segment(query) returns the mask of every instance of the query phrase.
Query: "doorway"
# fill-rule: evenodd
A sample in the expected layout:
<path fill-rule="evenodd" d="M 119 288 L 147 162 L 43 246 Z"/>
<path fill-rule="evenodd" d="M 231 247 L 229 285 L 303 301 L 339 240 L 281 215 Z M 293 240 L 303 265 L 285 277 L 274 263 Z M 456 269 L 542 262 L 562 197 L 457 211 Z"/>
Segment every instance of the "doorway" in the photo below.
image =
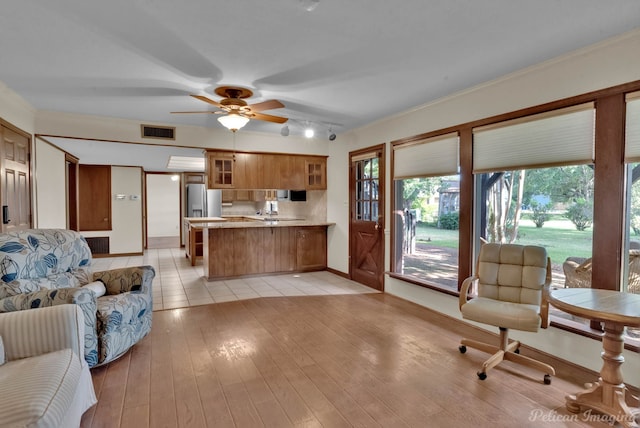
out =
<path fill-rule="evenodd" d="M 181 190 L 181 181 L 179 173 L 145 173 L 146 197 L 146 248 L 180 248 Z"/>
<path fill-rule="evenodd" d="M 350 152 L 349 187 L 349 210 L 350 214 L 349 231 L 349 273 L 351 279 L 380 291 L 384 291 L 384 255 L 385 169 L 385 144 Z"/>
<path fill-rule="evenodd" d="M 2 232 L 8 232 L 29 229 L 32 223 L 31 208 L 30 152 L 31 139 L 28 135 L 2 122 L 0 126 L 1 143 L 0 148 L 0 164 Z"/>

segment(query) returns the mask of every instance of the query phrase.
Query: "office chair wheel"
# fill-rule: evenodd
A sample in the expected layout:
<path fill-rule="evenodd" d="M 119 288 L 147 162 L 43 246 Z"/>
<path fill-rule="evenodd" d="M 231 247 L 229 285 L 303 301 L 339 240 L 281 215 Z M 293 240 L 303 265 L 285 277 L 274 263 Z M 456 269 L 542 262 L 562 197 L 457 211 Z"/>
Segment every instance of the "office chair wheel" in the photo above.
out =
<path fill-rule="evenodd" d="M 480 380 L 484 380 L 488 377 L 487 376 L 486 372 L 477 372 L 477 375 Z"/>
<path fill-rule="evenodd" d="M 459 350 L 462 354 L 466 353 L 467 349 L 465 345 L 461 345 L 460 347 L 459 345 Z"/>
<path fill-rule="evenodd" d="M 544 377 L 544 384 L 547 385 L 551 384 L 551 376 L 549 374 L 545 374 Z"/>

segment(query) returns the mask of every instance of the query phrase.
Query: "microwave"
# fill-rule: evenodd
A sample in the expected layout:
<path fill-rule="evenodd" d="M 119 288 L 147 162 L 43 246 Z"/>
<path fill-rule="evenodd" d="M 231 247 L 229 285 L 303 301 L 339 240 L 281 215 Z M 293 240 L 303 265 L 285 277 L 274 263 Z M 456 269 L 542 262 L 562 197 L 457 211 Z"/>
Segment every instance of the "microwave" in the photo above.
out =
<path fill-rule="evenodd" d="M 290 190 L 289 193 L 289 200 L 294 202 L 297 201 L 306 201 L 307 199 L 307 194 L 306 190 Z"/>

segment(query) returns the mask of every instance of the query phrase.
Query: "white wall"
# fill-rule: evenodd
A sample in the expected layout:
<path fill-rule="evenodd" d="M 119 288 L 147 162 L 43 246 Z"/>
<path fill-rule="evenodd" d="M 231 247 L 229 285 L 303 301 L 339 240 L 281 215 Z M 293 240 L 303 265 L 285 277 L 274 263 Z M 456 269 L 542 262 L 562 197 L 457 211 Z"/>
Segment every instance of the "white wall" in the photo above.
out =
<path fill-rule="evenodd" d="M 640 37 L 640 31 L 634 31 L 608 41 L 538 65 L 436 101 L 411 111 L 388 118 L 341 136 L 341 145 L 332 145 L 329 150 L 328 199 L 328 219 L 337 223 L 334 228 L 330 228 L 328 262 L 331 268 L 348 273 L 348 191 L 345 185 L 348 179 L 348 152 L 358 149 L 456 125 L 625 83 L 640 80 Z M 512 336 L 522 338 L 524 342 L 541 350 L 597 371 L 602 367 L 600 342 L 575 335 L 556 328 L 550 328 L 537 334 L 514 332 Z M 460 319 L 456 298 L 386 276 L 385 291 Z M 640 354 L 627 352 L 624 356 L 627 360 L 623 367 L 626 382 L 636 386 L 640 385 Z M 391 201 L 386 200 L 385 238 L 386 266 L 389 270 L 390 249 L 389 237 Z M 390 169 L 387 165 L 387 195 L 390 195 Z M 387 161 L 390 161 L 390 145 L 387 143 Z"/>
<path fill-rule="evenodd" d="M 36 139 L 33 159 L 35 173 L 34 177 L 35 199 L 37 210 L 36 220 L 33 227 L 42 228 L 67 228 L 66 169 L 65 152 L 40 139 Z"/>
<path fill-rule="evenodd" d="M 327 138 L 316 138 L 310 139 L 292 135 L 285 137 L 278 135 L 241 131 L 234 134 L 226 129 L 176 125 L 176 140 L 170 142 L 154 139 L 142 139 L 140 133 L 140 121 L 136 121 L 113 118 L 91 116 L 49 111 L 37 111 L 36 126 L 38 134 L 103 140 L 121 142 L 133 142 L 149 144 L 169 144 L 178 146 L 191 147 L 213 148 L 230 150 L 292 153 L 326 155 L 328 150 L 329 142 Z"/>
<path fill-rule="evenodd" d="M 21 97 L 1 82 L 0 83 L 0 118 L 8 122 L 26 132 L 33 134 L 35 130 L 36 114 L 36 109 L 34 108 Z"/>
<path fill-rule="evenodd" d="M 149 238 L 158 237 L 175 237 L 180 235 L 180 180 L 172 181 L 172 175 L 166 174 L 146 174 L 147 221 L 147 233 Z"/>

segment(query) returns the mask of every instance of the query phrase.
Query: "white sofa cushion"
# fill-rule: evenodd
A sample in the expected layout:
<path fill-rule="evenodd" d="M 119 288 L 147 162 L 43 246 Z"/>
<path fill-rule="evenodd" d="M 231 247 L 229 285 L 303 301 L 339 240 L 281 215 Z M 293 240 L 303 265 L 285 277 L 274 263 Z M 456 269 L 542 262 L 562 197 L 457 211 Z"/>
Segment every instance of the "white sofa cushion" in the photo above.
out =
<path fill-rule="evenodd" d="M 82 286 L 84 288 L 86 288 L 92 290 L 96 295 L 96 297 L 101 297 L 106 294 L 106 289 L 105 284 L 101 281 L 94 281 Z"/>
<path fill-rule="evenodd" d="M 71 405 L 78 387 L 82 369 L 82 365 L 79 360 L 69 348 L 25 359 L 10 361 L 0 367 L 0 426 L 59 427 L 65 417 L 67 410 Z"/>
<path fill-rule="evenodd" d="M 499 327 L 536 332 L 541 324 L 540 307 L 535 305 L 521 304 L 497 300 L 481 297 L 477 297 L 469 301 L 461 307 L 461 311 L 464 319 L 470 320 Z"/>

